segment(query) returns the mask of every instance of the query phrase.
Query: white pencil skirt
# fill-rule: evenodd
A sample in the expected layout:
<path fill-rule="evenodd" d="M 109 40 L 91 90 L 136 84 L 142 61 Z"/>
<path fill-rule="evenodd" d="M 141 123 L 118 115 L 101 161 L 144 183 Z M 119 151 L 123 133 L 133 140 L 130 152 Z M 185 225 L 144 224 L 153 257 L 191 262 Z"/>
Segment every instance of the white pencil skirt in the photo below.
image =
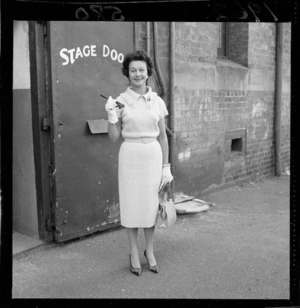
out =
<path fill-rule="evenodd" d="M 118 176 L 119 186 L 120 218 L 122 226 L 130 228 L 149 228 L 155 225 L 159 203 L 158 195 L 158 191 L 162 175 L 162 150 L 158 140 L 150 143 L 135 143 L 124 141 L 121 146 L 119 154 Z"/>

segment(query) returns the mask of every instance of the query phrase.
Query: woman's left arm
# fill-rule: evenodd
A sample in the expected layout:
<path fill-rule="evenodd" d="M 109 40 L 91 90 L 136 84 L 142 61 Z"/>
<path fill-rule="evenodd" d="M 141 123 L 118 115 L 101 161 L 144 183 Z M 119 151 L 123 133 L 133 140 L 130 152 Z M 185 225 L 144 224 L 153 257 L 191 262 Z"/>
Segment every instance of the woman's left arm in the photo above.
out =
<path fill-rule="evenodd" d="M 161 146 L 163 155 L 163 164 L 165 164 L 169 163 L 169 151 L 168 140 L 166 132 L 165 116 L 159 120 L 158 124 L 160 132 L 159 137 L 158 135 L 158 140 Z"/>

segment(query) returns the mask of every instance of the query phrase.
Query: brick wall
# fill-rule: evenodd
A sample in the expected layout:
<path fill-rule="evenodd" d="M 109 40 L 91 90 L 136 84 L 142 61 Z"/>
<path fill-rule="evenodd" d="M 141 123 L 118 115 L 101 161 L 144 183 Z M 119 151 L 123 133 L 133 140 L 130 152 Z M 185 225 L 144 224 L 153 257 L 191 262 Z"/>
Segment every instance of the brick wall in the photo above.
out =
<path fill-rule="evenodd" d="M 249 56 L 249 60 L 248 64 L 249 68 L 256 68 L 261 70 L 275 72 L 275 56 L 276 48 L 275 50 L 276 39 L 275 35 L 276 33 L 276 27 L 274 23 L 249 23 L 249 51 L 248 49 Z"/>
<path fill-rule="evenodd" d="M 273 132 L 274 114 L 274 94 L 266 91 L 249 91 L 248 96 L 248 103 L 250 112 L 248 128 L 247 153 L 247 175 L 253 178 L 270 176 L 274 174 L 274 136 Z"/>
<path fill-rule="evenodd" d="M 270 126 L 273 120 L 273 116 L 274 102 L 275 98 L 274 93 L 276 61 L 276 28 L 275 24 L 264 23 L 259 26 L 256 24 L 250 24 L 249 61 L 249 65 L 256 73 L 257 78 L 262 85 L 253 87 L 257 96 L 256 102 L 258 101 L 260 96 L 263 98 L 269 94 L 268 103 L 269 108 L 268 117 L 265 117 Z M 291 28 L 289 23 L 284 24 L 283 41 L 283 69 L 282 84 L 281 127 L 281 165 L 283 173 L 287 169 L 289 169 L 290 157 L 290 60 Z M 273 145 L 271 145 L 270 153 L 273 151 Z M 269 90 L 265 94 L 264 93 L 265 90 Z M 273 138 L 272 134 L 269 139 Z M 256 97 L 253 93 L 252 97 Z M 254 84 L 253 82 L 250 86 Z"/>
<path fill-rule="evenodd" d="M 210 63 L 214 62 L 217 55 L 218 42 L 216 38 L 218 27 L 216 23 L 207 23 L 203 22 L 187 23 L 179 22 L 175 24 L 176 39 L 175 40 L 176 60 L 183 61 L 187 61 L 190 63 L 208 62 Z"/>
<path fill-rule="evenodd" d="M 258 26 L 257 24 L 249 24 L 248 66 L 250 71 L 248 102 L 251 109 L 251 115 L 249 125 L 249 134 L 248 143 L 249 151 L 247 158 L 248 171 L 254 178 L 274 175 L 274 169 L 275 165 L 274 158 L 274 112 L 275 68 L 275 53 L 276 49 L 275 24 L 269 24 L 263 23 Z"/>
<path fill-rule="evenodd" d="M 253 180 L 259 177 L 266 177 L 274 174 L 274 107 L 275 57 L 276 31 L 275 24 L 263 23 L 229 23 L 229 43 L 230 49 L 229 60 L 217 59 L 218 38 L 218 23 L 195 23 L 175 22 L 175 85 L 174 94 L 175 114 L 175 167 L 176 191 L 189 194 L 202 193 L 232 185 L 245 180 Z M 283 78 L 284 82 L 282 113 L 282 166 L 284 170 L 289 164 L 289 101 L 290 97 L 288 87 L 290 80 L 289 62 L 290 30 L 290 25 L 285 25 L 284 74 Z M 160 61 L 164 69 L 164 76 L 168 76 L 168 23 L 158 23 L 159 28 L 158 35 Z M 154 77 L 152 82 L 156 82 Z"/>

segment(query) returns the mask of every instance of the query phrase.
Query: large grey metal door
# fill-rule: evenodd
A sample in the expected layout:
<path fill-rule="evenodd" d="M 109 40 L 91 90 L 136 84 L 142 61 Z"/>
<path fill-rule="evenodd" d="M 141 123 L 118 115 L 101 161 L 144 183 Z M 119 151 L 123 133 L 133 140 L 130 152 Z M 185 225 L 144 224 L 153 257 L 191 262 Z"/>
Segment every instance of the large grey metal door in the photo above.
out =
<path fill-rule="evenodd" d="M 119 224 L 118 186 L 117 179 L 117 160 L 120 142 L 113 144 L 109 139 L 106 129 L 107 114 L 104 107 L 105 99 L 101 98 L 100 94 L 115 97 L 125 89 L 128 83 L 127 78 L 122 75 L 121 66 L 124 55 L 134 50 L 134 23 L 92 22 L 50 22 L 50 39 L 52 79 L 54 166 L 55 181 L 54 186 L 56 241 L 62 241 L 81 236 Z"/>

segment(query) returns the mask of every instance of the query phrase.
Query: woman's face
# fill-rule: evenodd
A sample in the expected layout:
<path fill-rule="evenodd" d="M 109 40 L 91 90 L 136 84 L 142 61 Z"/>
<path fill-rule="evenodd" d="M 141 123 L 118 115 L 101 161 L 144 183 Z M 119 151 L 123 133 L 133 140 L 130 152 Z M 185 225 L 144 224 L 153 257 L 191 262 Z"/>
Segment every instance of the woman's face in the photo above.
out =
<path fill-rule="evenodd" d="M 132 85 L 136 87 L 140 87 L 145 85 L 148 78 L 147 64 L 143 61 L 131 61 L 129 65 L 129 79 Z"/>

